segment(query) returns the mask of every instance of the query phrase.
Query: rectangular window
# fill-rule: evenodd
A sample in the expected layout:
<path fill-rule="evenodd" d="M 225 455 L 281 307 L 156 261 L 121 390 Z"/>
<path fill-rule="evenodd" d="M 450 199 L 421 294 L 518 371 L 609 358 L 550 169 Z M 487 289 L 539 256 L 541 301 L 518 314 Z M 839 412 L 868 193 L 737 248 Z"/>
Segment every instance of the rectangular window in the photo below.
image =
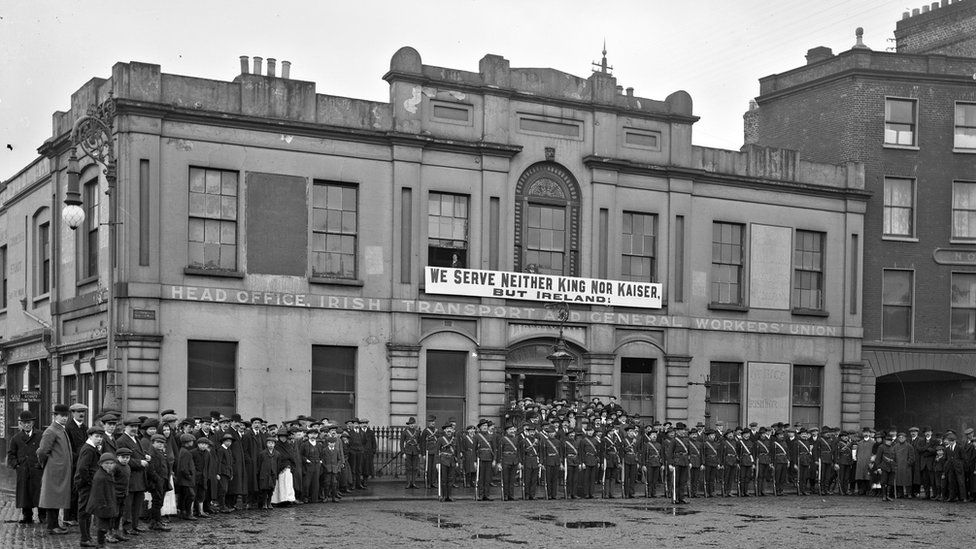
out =
<path fill-rule="evenodd" d="M 624 128 L 624 145 L 652 150 L 660 150 L 660 132 Z"/>
<path fill-rule="evenodd" d="M 468 196 L 437 192 L 430 192 L 428 202 L 428 266 L 467 268 L 469 200 Z"/>
<path fill-rule="evenodd" d="M 685 236 L 684 215 L 675 216 L 674 235 L 674 264 L 675 282 L 673 286 L 673 295 L 675 302 L 680 303 L 684 301 L 684 284 L 685 279 L 684 272 L 685 253 L 684 240 Z"/>
<path fill-rule="evenodd" d="M 952 273 L 951 286 L 951 317 L 950 340 L 954 342 L 976 342 L 976 273 Z"/>
<path fill-rule="evenodd" d="M 535 265 L 537 272 L 542 274 L 563 275 L 566 271 L 566 238 L 567 234 L 566 219 L 566 208 L 529 203 L 527 208 L 526 239 L 526 258 L 524 263 L 528 266 Z"/>
<path fill-rule="evenodd" d="M 8 276 L 7 253 L 7 246 L 5 245 L 0 247 L 0 277 L 0 281 L 2 281 L 2 287 L 0 287 L 0 310 L 8 308 Z"/>
<path fill-rule="evenodd" d="M 959 149 L 976 149 L 976 103 L 956 103 L 955 107 L 954 124 L 954 148 Z"/>
<path fill-rule="evenodd" d="M 236 411 L 236 364 L 237 342 L 189 340 L 187 344 L 187 417 L 208 416 L 211 411 L 216 411 L 228 416 Z"/>
<path fill-rule="evenodd" d="M 621 278 L 625 280 L 643 282 L 654 282 L 656 278 L 656 250 L 657 216 L 653 214 L 647 214 L 624 212 L 621 245 L 622 260 L 621 271 Z"/>
<path fill-rule="evenodd" d="M 728 428 L 738 426 L 740 421 L 741 397 L 741 376 L 742 364 L 733 362 L 710 362 L 710 399 L 712 411 L 712 418 L 717 422 L 721 421 L 724 426 Z"/>
<path fill-rule="evenodd" d="M 883 310 L 882 341 L 898 341 L 909 342 L 912 338 L 913 292 L 913 271 L 886 269 L 883 272 L 883 286 L 882 290 Z"/>
<path fill-rule="evenodd" d="M 357 275 L 358 195 L 358 190 L 356 186 L 335 183 L 315 182 L 313 189 L 313 233 L 312 256 L 312 275 L 317 277 L 351 279 L 355 279 Z"/>
<path fill-rule="evenodd" d="M 546 120 L 521 116 L 519 118 L 519 129 L 525 132 L 547 134 L 551 135 L 578 139 L 581 137 L 582 123 L 575 120 L 560 119 L 554 120 Z"/>
<path fill-rule="evenodd" d="M 38 225 L 37 238 L 37 251 L 36 255 L 37 261 L 37 291 L 37 295 L 43 295 L 50 292 L 50 259 L 51 255 L 50 246 L 50 222 L 45 222 Z"/>
<path fill-rule="evenodd" d="M 312 417 L 319 419 L 327 417 L 334 420 L 343 421 L 354 416 L 357 347 L 312 345 L 311 404 Z"/>
<path fill-rule="evenodd" d="M 917 101 L 913 99 L 903 99 L 885 98 L 885 144 L 908 146 L 913 146 L 917 144 L 916 135 L 916 129 L 917 125 L 916 112 Z"/>
<path fill-rule="evenodd" d="M 654 397 L 654 368 L 655 360 L 648 358 L 635 358 L 621 357 L 621 376 L 620 387 L 621 405 L 630 415 L 639 414 L 643 417 L 655 416 Z"/>
<path fill-rule="evenodd" d="M 454 123 L 466 123 L 471 122 L 473 107 L 470 105 L 436 102 L 432 101 L 431 104 L 432 109 L 431 113 L 433 118 L 442 121 L 446 121 Z"/>
<path fill-rule="evenodd" d="M 238 172 L 190 167 L 189 173 L 188 265 L 197 268 L 233 271 L 237 269 Z"/>
<path fill-rule="evenodd" d="M 822 368 L 817 366 L 803 366 L 795 365 L 793 370 L 792 420 L 794 424 L 798 423 L 802 426 L 807 428 L 821 425 L 822 391 Z"/>
<path fill-rule="evenodd" d="M 99 213 L 100 194 L 98 180 L 95 179 L 84 185 L 84 195 L 83 195 L 85 214 L 82 236 L 84 240 L 82 247 L 82 267 L 79 274 L 81 278 L 98 277 L 98 236 L 100 224 Z"/>
<path fill-rule="evenodd" d="M 883 196 L 883 236 L 914 237 L 914 204 L 915 192 L 913 179 L 893 178 L 885 178 Z"/>
<path fill-rule="evenodd" d="M 812 231 L 796 230 L 794 258 L 793 307 L 800 309 L 815 310 L 819 311 L 824 309 L 823 297 L 824 283 L 824 268 L 823 259 L 824 233 Z"/>
<path fill-rule="evenodd" d="M 465 424 L 465 373 L 467 357 L 467 352 L 461 351 L 444 351 L 428 350 L 426 363 L 427 367 L 426 379 L 427 385 L 426 406 L 427 414 L 436 416 L 439 422 L 453 417 L 460 426 Z"/>
<path fill-rule="evenodd" d="M 859 298 L 858 294 L 859 288 L 859 262 L 860 258 L 859 241 L 859 235 L 852 233 L 851 238 L 850 261 L 851 269 L 850 314 L 857 314 Z"/>
<path fill-rule="evenodd" d="M 953 185 L 952 212 L 952 238 L 958 240 L 976 240 L 976 183 L 955 181 Z"/>
<path fill-rule="evenodd" d="M 740 224 L 717 222 L 713 222 L 711 281 L 711 303 L 741 305 L 742 301 L 743 232 L 745 227 Z"/>

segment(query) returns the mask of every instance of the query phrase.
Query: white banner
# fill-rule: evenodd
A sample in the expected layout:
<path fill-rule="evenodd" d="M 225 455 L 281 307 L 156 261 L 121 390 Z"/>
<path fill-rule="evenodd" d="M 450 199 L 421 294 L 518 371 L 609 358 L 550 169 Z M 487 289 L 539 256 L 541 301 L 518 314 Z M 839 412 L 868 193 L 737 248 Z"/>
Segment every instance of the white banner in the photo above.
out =
<path fill-rule="evenodd" d="M 552 302 L 560 302 L 660 309 L 661 305 L 662 285 L 658 283 L 605 280 L 563 276 L 427 266 L 425 272 L 425 292 L 429 294 L 440 294 Z"/>
<path fill-rule="evenodd" d="M 777 363 L 749 362 L 747 373 L 747 392 L 748 404 L 746 412 L 746 423 L 754 422 L 767 426 L 777 422 L 790 421 L 791 381 L 791 365 L 787 363 Z"/>

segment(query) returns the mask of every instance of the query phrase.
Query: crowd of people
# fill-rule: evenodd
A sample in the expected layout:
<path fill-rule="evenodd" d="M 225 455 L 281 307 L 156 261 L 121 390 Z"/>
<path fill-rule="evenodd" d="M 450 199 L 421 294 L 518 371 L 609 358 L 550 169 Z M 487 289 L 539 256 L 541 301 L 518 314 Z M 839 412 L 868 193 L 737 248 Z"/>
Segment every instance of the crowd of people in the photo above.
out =
<path fill-rule="evenodd" d="M 422 430 L 412 416 L 400 431 L 398 459 L 402 454 L 407 488 L 436 488 L 441 501 L 449 503 L 458 484 L 474 487 L 474 498 L 487 502 L 500 493 L 502 500 L 549 498 L 553 499 L 602 498 L 668 497 L 677 505 L 696 497 L 740 497 L 821 494 L 976 501 L 976 435 L 967 428 L 961 441 L 951 428 L 937 433 L 929 427 L 882 431 L 864 428 L 857 432 L 821 427 L 804 428 L 784 423 L 721 430 L 630 416 L 610 396 L 609 403 L 556 401 L 542 406 L 527 398 L 513 403 L 499 419 L 501 429 L 487 418 L 460 431 L 453 417 L 442 423 L 431 415 Z M 33 524 L 35 508 L 50 535 L 63 535 L 77 525 L 82 547 L 101 547 L 148 531 L 170 531 L 169 516 L 191 521 L 217 513 L 271 509 L 273 505 L 336 502 L 355 489 L 364 489 L 372 474 L 377 438 L 366 420 L 348 419 L 344 424 L 302 416 L 276 425 L 255 416 L 246 421 L 238 414 L 180 419 L 173 410 L 163 410 L 159 417 L 129 417 L 122 422 L 119 411 L 104 411 L 88 425 L 86 405 L 55 405 L 52 424 L 39 434 L 30 411 L 19 414 L 19 431 L 10 441 L 6 464 L 17 471 L 16 506 L 24 512 L 20 523 Z"/>

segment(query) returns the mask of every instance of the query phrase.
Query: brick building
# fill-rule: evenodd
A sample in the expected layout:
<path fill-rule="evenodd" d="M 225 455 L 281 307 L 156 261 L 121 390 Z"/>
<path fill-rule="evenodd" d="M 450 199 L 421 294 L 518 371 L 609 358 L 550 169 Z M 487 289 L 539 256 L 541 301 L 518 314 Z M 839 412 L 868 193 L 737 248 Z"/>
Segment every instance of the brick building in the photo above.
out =
<path fill-rule="evenodd" d="M 591 304 L 593 290 L 572 303 L 564 331 L 580 396 L 619 396 L 626 407 L 647 417 L 697 421 L 704 417 L 705 388 L 695 384 L 711 377 L 713 416 L 729 426 L 752 420 L 857 426 L 861 417 L 841 405 L 861 393 L 845 372 L 861 362 L 858 275 L 865 200 L 861 165 L 810 163 L 794 151 L 754 146 L 731 152 L 692 146 L 693 101 L 681 90 L 659 101 L 636 96 L 604 68 L 584 79 L 551 69 L 512 68 L 502 56 L 486 55 L 475 72 L 424 65 L 415 49 L 402 47 L 390 61 L 388 103 L 317 94 L 314 83 L 247 66 L 231 82 L 164 74 L 156 64 L 118 63 L 109 79 L 94 78 L 72 95 L 70 111 L 54 113 L 53 136 L 40 148 L 43 158 L 7 182 L 0 196 L 0 245 L 10 250 L 8 295 L 51 326 L 37 325 L 16 305 L 1 312 L 8 417 L 27 405 L 44 412 L 52 400 L 83 401 L 98 409 L 106 388 L 106 231 L 96 221 L 107 212 L 100 169 L 81 165 L 87 222 L 74 233 L 61 222 L 69 128 L 87 107 L 114 94 L 119 165 L 118 367 L 126 412 L 151 414 L 168 407 L 189 415 L 234 411 L 278 420 L 303 414 L 340 419 L 356 415 L 384 425 L 431 413 L 465 423 L 496 415 L 510 399 L 525 396 L 553 398 L 558 378 L 548 356 L 560 331 L 552 311 L 540 300 L 480 296 L 458 285 L 446 296 L 427 277 L 429 265 L 458 274 L 515 272 L 534 285 L 542 274 L 661 287 L 656 304 Z M 22 398 L 36 386 L 40 403 Z"/>
<path fill-rule="evenodd" d="M 936 3 L 904 16 L 896 27 L 896 52 L 875 51 L 864 45 L 859 28 L 854 48 L 835 55 L 825 46 L 809 49 L 806 65 L 760 79 L 760 93 L 745 116 L 746 143 L 802 149 L 807 157 L 820 162 L 863 161 L 867 189 L 872 193 L 865 218 L 863 310 L 864 335 L 861 412 L 866 422 L 881 427 L 925 424 L 943 427 L 976 425 L 972 404 L 976 396 L 976 176 L 976 1 Z"/>

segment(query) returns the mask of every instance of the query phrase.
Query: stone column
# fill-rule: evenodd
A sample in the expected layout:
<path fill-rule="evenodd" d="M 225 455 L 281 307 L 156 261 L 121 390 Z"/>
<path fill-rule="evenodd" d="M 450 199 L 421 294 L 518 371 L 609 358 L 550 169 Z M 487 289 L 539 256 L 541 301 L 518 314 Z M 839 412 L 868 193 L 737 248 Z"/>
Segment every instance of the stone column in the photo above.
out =
<path fill-rule="evenodd" d="M 405 424 L 408 418 L 418 416 L 419 410 L 418 380 L 419 354 L 421 347 L 416 345 L 403 345 L 388 343 L 387 347 L 390 366 L 390 425 L 400 425 Z M 424 425 L 424 418 L 417 418 L 418 424 Z"/>
<path fill-rule="evenodd" d="M 505 404 L 505 361 L 508 350 L 501 348 L 481 348 L 477 349 L 479 364 L 479 392 L 478 419 L 483 418 L 497 419 L 500 415 L 500 410 Z"/>
<path fill-rule="evenodd" d="M 605 401 L 606 397 L 610 396 L 613 388 L 613 382 L 615 355 L 611 354 L 591 353 L 585 353 L 582 359 L 584 372 L 587 372 L 586 380 L 591 383 L 587 386 L 581 386 L 578 390 L 579 399 L 583 393 L 588 392 L 588 398 L 599 397 Z"/>
<path fill-rule="evenodd" d="M 689 368 L 692 357 L 685 355 L 667 355 L 665 359 L 666 365 L 666 389 L 665 412 L 665 421 L 677 422 L 678 421 L 687 422 L 689 415 L 689 388 L 688 384 L 689 376 Z"/>
<path fill-rule="evenodd" d="M 840 363 L 842 388 L 841 403 L 841 429 L 852 431 L 859 431 L 861 423 L 862 399 L 862 371 L 865 366 L 863 362 Z"/>
<path fill-rule="evenodd" d="M 876 376 L 870 364 L 864 364 L 861 371 L 860 390 L 860 419 L 863 426 L 874 427 L 875 419 Z"/>
<path fill-rule="evenodd" d="M 124 376 L 125 393 L 124 397 L 126 413 L 135 416 L 156 414 L 161 409 L 160 394 L 160 361 L 162 336 L 131 334 L 119 334 L 116 339 L 120 361 L 120 375 Z"/>

